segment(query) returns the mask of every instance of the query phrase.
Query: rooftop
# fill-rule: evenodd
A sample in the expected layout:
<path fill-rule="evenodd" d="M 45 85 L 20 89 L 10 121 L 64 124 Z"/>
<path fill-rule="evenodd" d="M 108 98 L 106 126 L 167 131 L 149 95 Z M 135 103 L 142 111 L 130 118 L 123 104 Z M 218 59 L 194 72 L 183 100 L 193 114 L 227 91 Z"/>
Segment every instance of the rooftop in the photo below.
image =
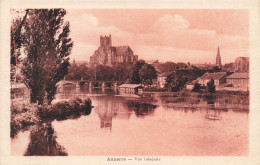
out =
<path fill-rule="evenodd" d="M 132 51 L 130 47 L 128 45 L 126 46 L 116 46 L 115 48 L 118 54 L 122 54 L 128 52 L 128 51 Z"/>
<path fill-rule="evenodd" d="M 226 76 L 226 72 L 222 72 L 208 73 L 209 72 L 206 73 L 199 78 L 202 79 L 211 79 L 216 80 L 222 78 L 225 74 Z"/>
<path fill-rule="evenodd" d="M 232 79 L 249 79 L 249 73 L 242 73 L 236 72 L 238 73 L 233 73 L 233 74 L 227 77 L 227 78 Z"/>

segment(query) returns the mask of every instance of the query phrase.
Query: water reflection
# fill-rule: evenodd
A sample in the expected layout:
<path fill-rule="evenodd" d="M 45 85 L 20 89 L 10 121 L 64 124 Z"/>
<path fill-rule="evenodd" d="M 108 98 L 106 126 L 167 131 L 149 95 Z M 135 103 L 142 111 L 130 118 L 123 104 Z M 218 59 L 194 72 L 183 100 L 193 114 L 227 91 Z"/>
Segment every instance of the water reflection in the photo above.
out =
<path fill-rule="evenodd" d="M 100 121 L 100 128 L 108 128 L 112 129 L 112 119 L 114 118 L 125 119 L 129 120 L 131 116 L 132 113 L 134 112 L 137 117 L 143 117 L 147 115 L 153 115 L 154 111 L 155 110 L 157 106 L 153 104 L 146 102 L 154 102 L 154 98 L 150 97 L 141 97 L 137 98 L 133 96 L 131 98 L 129 94 L 128 97 L 121 97 L 121 94 L 116 97 L 112 95 L 108 95 L 104 97 L 102 97 L 96 96 L 93 100 L 94 103 L 99 103 L 97 104 L 96 104 L 94 109 L 97 111 Z"/>
<path fill-rule="evenodd" d="M 180 110 L 184 110 L 184 111 L 188 110 L 194 112 L 198 110 L 204 110 L 213 109 L 227 112 L 228 111 L 230 110 L 236 112 L 248 113 L 249 111 L 249 100 L 248 96 L 230 95 L 225 95 L 214 97 L 209 97 L 185 96 L 187 97 L 180 96 L 176 96 L 159 94 L 158 99 L 159 105 L 162 105 L 165 109 Z"/>
<path fill-rule="evenodd" d="M 100 128 L 110 128 L 111 131 L 112 125 L 112 118 L 116 116 L 116 112 L 117 108 L 120 108 L 117 106 L 118 107 L 112 106 L 112 102 L 109 102 L 107 97 L 105 98 L 99 98 L 101 97 L 97 98 L 98 101 L 102 101 L 103 103 L 103 105 L 97 106 L 96 109 L 98 113 L 98 115 L 100 119 Z"/>
<path fill-rule="evenodd" d="M 27 149 L 24 155 L 27 156 L 66 156 L 68 155 L 65 150 L 65 148 L 57 143 L 54 129 L 52 128 L 52 124 L 51 122 L 48 122 L 44 123 L 40 123 L 32 128 L 30 136 L 30 141 L 28 145 Z"/>
<path fill-rule="evenodd" d="M 154 114 L 154 110 L 155 110 L 157 106 L 152 104 L 147 103 L 143 103 L 135 100 L 128 100 L 127 102 L 127 106 L 131 109 L 129 110 L 134 110 L 135 113 L 137 117 L 143 117 L 147 115 L 152 115 Z"/>
<path fill-rule="evenodd" d="M 200 155 L 246 155 L 248 150 L 248 117 L 249 105 L 248 98 L 243 96 L 234 96 L 224 95 L 221 97 L 209 98 L 185 95 L 175 95 L 171 93 L 146 93 L 142 96 L 132 95 L 127 94 L 123 95 L 113 90 L 91 89 L 79 89 L 73 90 L 65 90 L 56 96 L 57 99 L 69 99 L 76 96 L 82 98 L 89 97 L 92 101 L 93 108 L 92 113 L 87 116 L 78 117 L 77 115 L 72 115 L 67 119 L 53 122 L 53 127 L 49 124 L 41 125 L 35 129 L 36 131 L 31 133 L 30 138 L 30 143 L 25 155 L 66 155 L 66 151 L 71 155 L 75 156 L 84 155 L 117 155 L 193 155 L 191 156 Z M 58 133 L 57 142 L 53 128 Z M 74 118 L 78 118 L 75 120 L 69 120 Z M 61 145 L 67 149 L 65 150 Z"/>

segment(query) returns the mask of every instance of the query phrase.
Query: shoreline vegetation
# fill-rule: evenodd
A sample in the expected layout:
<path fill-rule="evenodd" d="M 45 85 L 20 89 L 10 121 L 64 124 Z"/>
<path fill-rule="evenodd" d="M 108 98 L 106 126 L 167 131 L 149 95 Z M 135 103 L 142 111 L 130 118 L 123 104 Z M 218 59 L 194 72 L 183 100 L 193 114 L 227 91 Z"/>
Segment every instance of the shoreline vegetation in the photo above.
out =
<path fill-rule="evenodd" d="M 11 127 L 10 135 L 13 139 L 16 136 L 19 131 L 27 130 L 29 127 L 35 125 L 39 123 L 48 122 L 56 120 L 60 121 L 63 120 L 70 119 L 74 119 L 78 118 L 82 115 L 88 115 L 91 113 L 92 107 L 92 103 L 90 99 L 89 98 L 85 99 L 81 99 L 77 97 L 67 100 L 58 102 L 54 104 L 48 105 L 39 105 L 35 103 L 29 103 L 29 102 L 22 104 L 21 99 L 11 99 L 11 123 L 10 127 Z"/>
<path fill-rule="evenodd" d="M 228 91 L 224 90 L 213 92 L 215 93 L 211 93 L 204 91 L 196 92 L 189 90 L 185 89 L 181 89 L 183 90 L 177 92 L 173 92 L 168 89 L 164 88 L 145 88 L 144 91 L 144 93 L 155 92 L 169 92 L 174 94 L 183 93 L 188 93 L 192 95 L 196 94 L 200 96 L 212 95 L 215 96 L 221 96 L 222 94 L 235 95 L 249 96 L 249 91 Z"/>

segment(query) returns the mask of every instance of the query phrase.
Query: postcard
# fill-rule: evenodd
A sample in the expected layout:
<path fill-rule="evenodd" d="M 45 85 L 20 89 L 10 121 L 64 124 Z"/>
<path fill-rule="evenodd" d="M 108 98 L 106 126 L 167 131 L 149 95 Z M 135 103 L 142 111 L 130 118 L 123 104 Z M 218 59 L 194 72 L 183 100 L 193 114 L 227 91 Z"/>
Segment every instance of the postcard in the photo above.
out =
<path fill-rule="evenodd" d="M 259 153 L 259 71 L 258 63 L 259 41 L 259 9 L 257 1 L 220 1 L 216 2 L 200 1 L 153 1 L 149 2 L 139 1 L 63 1 L 13 1 L 1 4 L 1 37 L 1 105 L 2 109 L 1 120 L 1 164 L 203 164 L 260 164 Z"/>

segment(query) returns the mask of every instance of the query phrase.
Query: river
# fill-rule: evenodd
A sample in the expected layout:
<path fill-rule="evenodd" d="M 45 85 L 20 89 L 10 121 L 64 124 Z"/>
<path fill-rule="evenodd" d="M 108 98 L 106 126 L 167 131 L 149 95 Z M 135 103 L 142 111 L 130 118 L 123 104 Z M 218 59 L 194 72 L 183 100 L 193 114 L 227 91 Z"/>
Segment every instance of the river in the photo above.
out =
<path fill-rule="evenodd" d="M 249 99 L 245 96 L 235 96 L 223 95 L 223 97 L 217 98 L 192 97 L 186 94 L 176 96 L 172 93 L 163 92 L 159 93 L 145 93 L 141 96 L 132 94 L 121 94 L 114 90 L 108 89 L 80 89 L 65 89 L 56 95 L 56 101 L 72 98 L 76 96 L 82 98 L 91 98 L 94 107 L 89 115 L 82 116 L 76 119 L 69 119 L 61 121 L 55 121 L 47 123 L 41 123 L 36 126 L 32 126 L 29 130 L 21 132 L 11 141 L 11 155 L 64 155 L 75 156 L 124 155 L 129 156 L 134 155 L 145 156 L 143 155 L 174 156 L 231 156 L 239 156 L 248 154 L 249 120 Z"/>

